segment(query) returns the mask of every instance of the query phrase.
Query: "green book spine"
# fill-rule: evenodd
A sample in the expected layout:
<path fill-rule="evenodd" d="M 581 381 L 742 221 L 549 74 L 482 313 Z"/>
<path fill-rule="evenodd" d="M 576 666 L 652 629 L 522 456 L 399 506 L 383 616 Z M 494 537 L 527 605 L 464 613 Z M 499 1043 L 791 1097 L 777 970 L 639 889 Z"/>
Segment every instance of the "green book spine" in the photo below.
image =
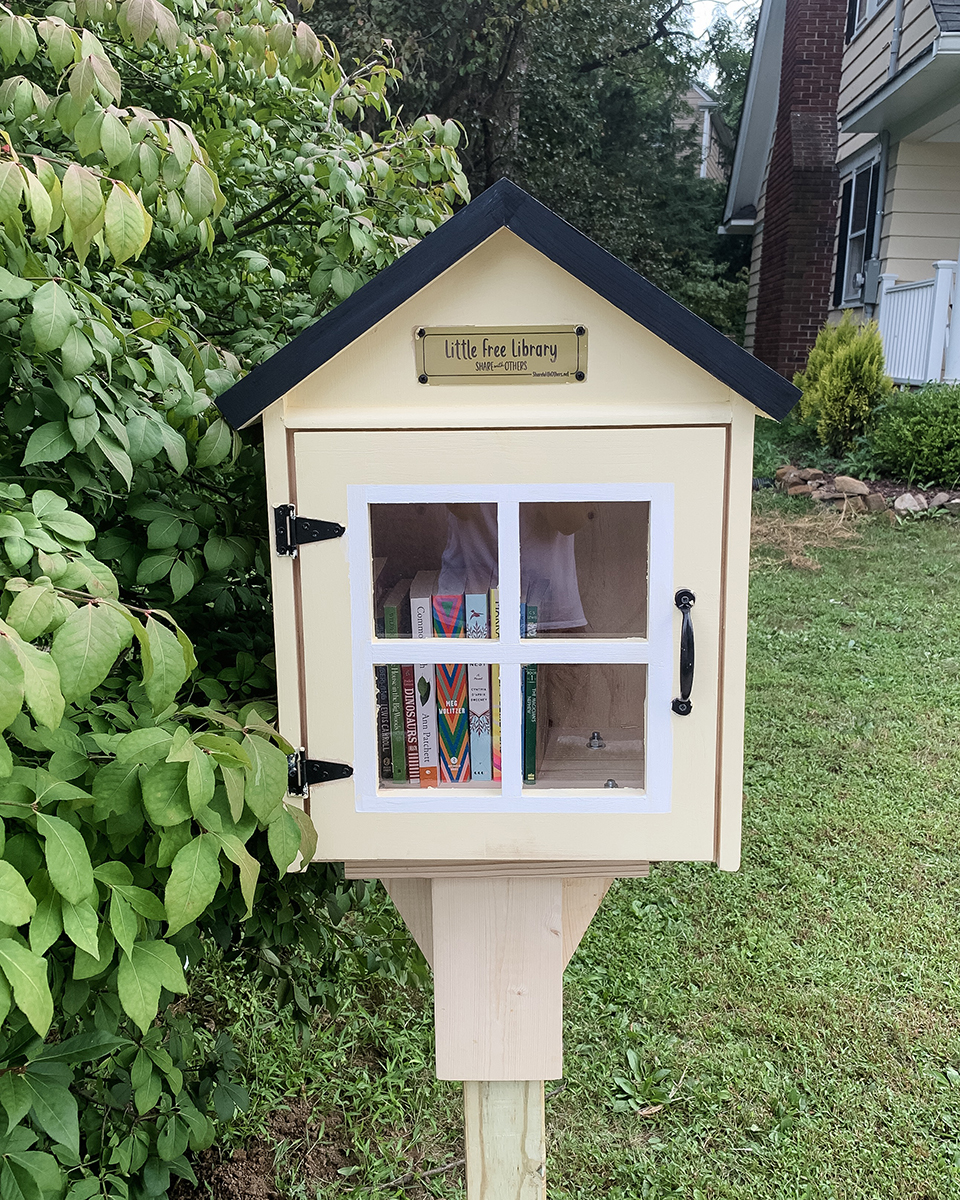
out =
<path fill-rule="evenodd" d="M 536 783 L 537 725 L 537 682 L 538 668 L 536 664 L 524 665 L 523 674 L 524 683 L 523 768 L 523 782 Z"/>
<path fill-rule="evenodd" d="M 392 761 L 392 778 L 394 782 L 407 782 L 406 745 L 402 668 L 399 664 L 387 665 L 387 682 L 390 734 Z M 384 638 L 400 638 L 400 603 L 388 603 L 384 604 Z"/>
<path fill-rule="evenodd" d="M 407 782 L 406 751 L 406 740 L 402 675 L 401 665 L 392 664 L 387 667 L 388 698 L 392 765 L 392 777 L 395 782 Z"/>

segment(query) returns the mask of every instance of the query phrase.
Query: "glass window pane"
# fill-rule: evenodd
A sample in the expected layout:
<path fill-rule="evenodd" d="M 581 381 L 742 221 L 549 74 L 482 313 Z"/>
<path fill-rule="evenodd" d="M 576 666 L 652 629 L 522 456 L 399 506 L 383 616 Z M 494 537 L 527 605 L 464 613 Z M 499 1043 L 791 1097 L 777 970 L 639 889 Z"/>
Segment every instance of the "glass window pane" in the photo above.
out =
<path fill-rule="evenodd" d="M 379 777 L 381 787 L 431 788 L 463 785 L 500 790 L 499 668 L 483 664 L 457 664 L 379 665 L 375 667 Z"/>
<path fill-rule="evenodd" d="M 649 502 L 634 501 L 588 503 L 524 503 L 520 504 L 521 573 L 521 635 L 525 637 L 570 637 L 617 638 L 646 636 L 649 527 Z"/>
<path fill-rule="evenodd" d="M 865 229 L 867 222 L 870 189 L 871 167 L 856 174 L 850 222 L 850 230 L 851 234 L 857 233 Z"/>
<path fill-rule="evenodd" d="M 645 709 L 647 685 L 647 666 L 638 664 L 540 664 L 523 667 L 524 702 L 523 761 L 524 788 L 562 788 L 645 787 Z"/>
<path fill-rule="evenodd" d="M 491 637 L 491 610 L 495 616 L 498 573 L 498 535 L 496 504 L 471 504 L 402 503 L 370 505 L 373 592 L 376 636 L 410 638 L 441 636 Z"/>
<path fill-rule="evenodd" d="M 846 298 L 856 298 L 860 295 L 861 285 L 857 277 L 863 272 L 865 234 L 861 234 L 849 240 L 847 252 L 846 280 L 844 292 Z"/>

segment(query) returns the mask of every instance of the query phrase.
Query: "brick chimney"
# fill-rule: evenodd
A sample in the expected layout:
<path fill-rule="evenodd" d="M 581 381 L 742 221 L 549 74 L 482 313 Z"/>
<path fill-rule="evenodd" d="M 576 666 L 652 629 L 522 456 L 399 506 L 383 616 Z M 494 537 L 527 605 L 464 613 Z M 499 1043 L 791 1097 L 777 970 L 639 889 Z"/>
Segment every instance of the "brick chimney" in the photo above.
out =
<path fill-rule="evenodd" d="M 807 355 L 827 314 L 831 290 L 839 183 L 836 165 L 837 141 L 837 111 L 846 20 L 846 0 L 786 0 L 785 24 L 779 102 L 764 211 L 757 312 L 753 354 L 788 378 L 804 367 Z"/>

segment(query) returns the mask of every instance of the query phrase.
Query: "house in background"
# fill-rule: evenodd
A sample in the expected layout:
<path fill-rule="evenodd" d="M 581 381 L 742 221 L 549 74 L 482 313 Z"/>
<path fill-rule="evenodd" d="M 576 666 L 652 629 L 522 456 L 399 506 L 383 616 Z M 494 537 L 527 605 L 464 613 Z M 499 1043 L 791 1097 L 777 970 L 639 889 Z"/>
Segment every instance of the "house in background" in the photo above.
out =
<path fill-rule="evenodd" d="M 699 149 L 698 160 L 698 173 L 700 178 L 723 182 L 727 180 L 734 147 L 733 135 L 719 111 L 719 103 L 699 84 L 691 84 L 681 99 L 680 109 L 675 121 L 676 128 L 687 130 L 695 130 Z"/>
<path fill-rule="evenodd" d="M 949 330 L 960 240 L 960 2 L 954 0 L 764 0 L 762 8 L 722 231 L 754 236 L 747 348 L 785 374 L 800 369 L 819 326 L 845 309 L 879 320 L 890 375 L 903 384 L 960 376 L 960 322 L 951 346 Z"/>

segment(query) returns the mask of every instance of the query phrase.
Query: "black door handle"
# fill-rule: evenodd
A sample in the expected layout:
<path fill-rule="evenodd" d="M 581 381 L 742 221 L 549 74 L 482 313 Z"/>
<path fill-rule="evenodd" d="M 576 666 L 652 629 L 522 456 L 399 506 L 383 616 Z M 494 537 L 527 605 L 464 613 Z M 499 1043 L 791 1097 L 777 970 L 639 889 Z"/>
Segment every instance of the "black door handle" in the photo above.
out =
<path fill-rule="evenodd" d="M 694 666 L 695 658 L 693 625 L 691 611 L 696 599 L 695 594 L 688 589 L 679 589 L 675 595 L 675 604 L 682 614 L 682 624 L 680 636 L 680 696 L 672 701 L 672 711 L 679 715 L 685 716 L 690 714 L 693 706 L 690 697 L 694 679 Z"/>

